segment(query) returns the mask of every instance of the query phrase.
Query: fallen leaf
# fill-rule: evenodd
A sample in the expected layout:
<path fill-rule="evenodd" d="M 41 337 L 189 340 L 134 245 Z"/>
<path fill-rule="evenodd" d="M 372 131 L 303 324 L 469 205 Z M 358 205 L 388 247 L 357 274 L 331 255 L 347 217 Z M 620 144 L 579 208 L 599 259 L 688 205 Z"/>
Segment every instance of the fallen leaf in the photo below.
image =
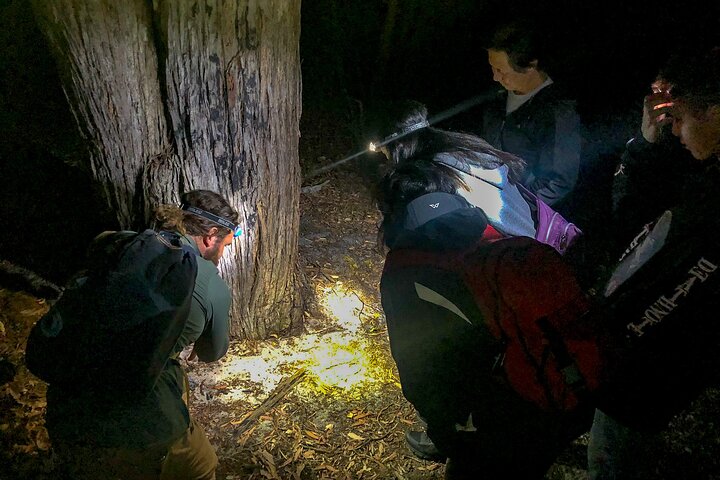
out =
<path fill-rule="evenodd" d="M 351 432 L 346 435 L 353 440 L 362 441 L 366 439 L 352 432 Z"/>
<path fill-rule="evenodd" d="M 7 389 L 16 402 L 21 403 L 22 403 L 22 397 L 20 393 L 16 391 L 12 384 L 7 384 Z"/>
<path fill-rule="evenodd" d="M 294 471 L 293 478 L 296 480 L 300 480 L 301 477 L 300 476 L 306 465 L 305 463 L 300 463 L 297 467 L 295 473 Z"/>
<path fill-rule="evenodd" d="M 274 458 L 270 453 L 265 450 L 261 450 L 260 454 L 265 460 L 268 464 L 274 466 L 275 463 Z"/>
<path fill-rule="evenodd" d="M 317 470 L 325 469 L 333 473 L 337 473 L 338 471 L 336 468 L 331 465 L 323 463 L 318 468 L 317 466 Z"/>
<path fill-rule="evenodd" d="M 238 419 L 234 420 L 231 420 L 229 423 L 233 425 L 236 425 L 241 423 L 250 416 L 251 413 L 247 413 L 242 417 Z"/>
<path fill-rule="evenodd" d="M 389 455 L 381 461 L 381 463 L 385 463 L 395 459 L 397 457 L 397 453 L 395 452 Z"/>
<path fill-rule="evenodd" d="M 43 307 L 44 308 L 38 308 L 28 309 L 20 311 L 20 315 L 27 316 L 38 316 L 43 313 L 47 310 Z"/>
<path fill-rule="evenodd" d="M 355 414 L 353 418 L 357 421 L 366 417 L 370 416 L 372 414 L 369 412 L 360 412 L 362 413 Z"/>
<path fill-rule="evenodd" d="M 36 449 L 35 445 L 20 445 L 16 444 L 12 446 L 14 450 L 17 451 L 24 453 L 30 453 L 36 451 Z"/>
<path fill-rule="evenodd" d="M 50 442 L 48 434 L 46 429 L 42 428 L 37 430 L 34 441 L 36 445 L 39 450 L 46 451 L 50 450 Z"/>

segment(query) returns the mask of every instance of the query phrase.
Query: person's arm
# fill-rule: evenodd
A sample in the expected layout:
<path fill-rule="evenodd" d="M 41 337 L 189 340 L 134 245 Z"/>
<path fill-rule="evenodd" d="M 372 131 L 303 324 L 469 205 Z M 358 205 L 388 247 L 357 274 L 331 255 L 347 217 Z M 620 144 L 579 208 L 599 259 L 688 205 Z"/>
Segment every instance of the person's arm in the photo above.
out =
<path fill-rule="evenodd" d="M 643 224 L 655 218 L 665 209 L 671 207 L 680 189 L 680 183 L 689 163 L 689 156 L 684 152 L 679 143 L 666 128 L 671 120 L 667 115 L 671 103 L 666 93 L 656 92 L 644 98 L 641 127 L 636 136 L 628 141 L 613 179 L 612 192 L 612 211 L 614 227 L 618 241 L 625 242 L 641 228 Z"/>
<path fill-rule="evenodd" d="M 199 298 L 197 290 L 194 294 L 192 310 L 201 309 L 205 320 L 205 328 L 195 342 L 194 347 L 194 352 L 202 362 L 216 361 L 224 356 L 229 346 L 229 320 L 230 294 L 228 287 L 219 276 L 214 275 L 209 278 L 207 289 L 203 298 Z"/>
<path fill-rule="evenodd" d="M 653 93 L 644 97 L 641 128 L 637 135 L 628 141 L 619 166 L 615 174 L 613 185 L 613 213 L 619 212 L 628 197 L 630 202 L 635 202 L 633 196 L 637 194 L 641 198 L 635 190 L 647 183 L 647 175 L 654 177 L 666 167 L 661 161 L 669 152 L 667 138 L 667 132 L 663 133 L 664 127 L 670 124 L 672 120 L 668 113 L 672 103 L 671 98 L 662 84 L 655 82 L 652 86 Z"/>
<path fill-rule="evenodd" d="M 557 204 L 569 194 L 575 186 L 579 175 L 581 147 L 580 120 L 571 103 L 564 102 L 554 109 L 554 129 L 550 130 L 540 153 L 538 165 L 533 176 L 528 183 L 528 188 L 549 205 Z"/>
<path fill-rule="evenodd" d="M 228 286 L 218 275 L 216 266 L 198 256 L 198 272 L 193 292 L 189 316 L 176 347 L 181 350 L 187 346 L 194 343 L 194 348 L 188 359 L 193 359 L 197 356 L 202 362 L 210 362 L 218 360 L 226 353 L 229 342 L 229 309 L 231 298 Z"/>
<path fill-rule="evenodd" d="M 663 155 L 663 148 L 657 144 L 647 142 L 639 131 L 636 136 L 628 141 L 614 175 L 612 189 L 613 213 L 622 210 L 626 204 L 632 204 L 644 198 L 646 194 L 642 189 L 648 182 L 648 174 L 652 175 L 652 164 L 654 159 L 661 159 Z M 656 163 L 664 164 L 661 160 Z"/>

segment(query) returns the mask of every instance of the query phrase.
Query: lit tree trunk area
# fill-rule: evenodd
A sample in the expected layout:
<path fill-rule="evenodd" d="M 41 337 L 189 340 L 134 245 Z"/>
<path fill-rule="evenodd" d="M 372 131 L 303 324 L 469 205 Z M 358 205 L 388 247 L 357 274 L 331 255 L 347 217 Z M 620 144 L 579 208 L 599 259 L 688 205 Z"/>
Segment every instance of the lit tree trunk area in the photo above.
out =
<path fill-rule="evenodd" d="M 224 2 L 212 0 L 189 1 L 35 0 L 33 6 L 42 29 L 52 47 L 68 97 L 79 126 L 91 147 L 91 169 L 122 228 L 143 228 L 150 219 L 153 207 L 161 203 L 178 203 L 179 192 L 198 188 L 214 190 L 226 197 L 240 213 L 243 234 L 221 264 L 221 272 L 233 291 L 232 335 L 256 339 L 283 332 L 300 320 L 303 311 L 298 290 L 297 255 L 300 181 L 298 151 L 301 92 L 299 47 L 300 1 L 275 0 Z"/>

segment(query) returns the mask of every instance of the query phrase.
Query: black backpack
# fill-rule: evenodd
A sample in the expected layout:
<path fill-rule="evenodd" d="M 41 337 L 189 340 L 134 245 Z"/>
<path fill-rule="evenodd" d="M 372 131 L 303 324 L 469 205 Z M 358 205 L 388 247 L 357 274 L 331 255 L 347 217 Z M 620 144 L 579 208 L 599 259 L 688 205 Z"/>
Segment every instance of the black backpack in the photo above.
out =
<path fill-rule="evenodd" d="M 141 233 L 119 232 L 104 235 L 95 240 L 88 255 L 88 267 L 73 279 L 60 298 L 33 328 L 27 342 L 26 363 L 30 371 L 42 379 L 64 389 L 111 393 L 120 400 L 143 398 L 151 391 L 173 350 L 188 318 L 197 271 L 197 259 L 190 247 L 183 247 L 177 234 L 147 230 Z"/>

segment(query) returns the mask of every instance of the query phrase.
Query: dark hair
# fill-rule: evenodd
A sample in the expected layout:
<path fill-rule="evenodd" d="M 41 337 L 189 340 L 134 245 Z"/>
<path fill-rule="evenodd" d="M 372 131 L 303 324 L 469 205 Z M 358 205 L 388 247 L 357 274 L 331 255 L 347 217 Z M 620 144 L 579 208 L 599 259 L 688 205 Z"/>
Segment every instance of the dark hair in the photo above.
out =
<path fill-rule="evenodd" d="M 486 45 L 486 50 L 493 50 L 505 52 L 508 56 L 510 65 L 516 72 L 521 72 L 530 67 L 533 61 L 537 61 L 536 69 L 543 70 L 541 64 L 544 57 L 545 43 L 535 24 L 527 20 L 518 20 L 500 26 L 496 29 Z"/>
<path fill-rule="evenodd" d="M 406 207 L 412 200 L 428 193 L 441 192 L 454 194 L 463 183 L 459 175 L 454 169 L 428 159 L 422 158 L 417 160 L 403 162 L 383 177 L 376 188 L 375 195 L 376 205 L 382 216 L 378 234 L 378 246 L 391 245 L 406 213 Z"/>
<path fill-rule="evenodd" d="M 720 47 L 715 47 L 709 51 L 704 50 L 687 53 L 678 52 L 671 56 L 667 63 L 660 73 L 658 78 L 671 85 L 670 92 L 673 98 L 683 101 L 693 112 L 701 112 L 712 106 L 720 106 Z"/>
<path fill-rule="evenodd" d="M 155 212 L 156 222 L 156 228 L 162 230 L 177 231 L 183 234 L 199 236 L 205 235 L 214 227 L 218 229 L 216 236 L 222 237 L 230 233 L 230 229 L 221 226 L 205 218 L 183 210 L 178 205 L 164 205 L 157 208 Z M 181 205 L 196 207 L 226 219 L 233 223 L 237 223 L 238 214 L 224 197 L 212 191 L 206 190 L 194 190 L 181 194 Z"/>
<path fill-rule="evenodd" d="M 406 133 L 412 127 L 427 121 L 427 108 L 420 102 L 409 100 L 401 103 L 398 109 L 397 119 L 392 126 L 392 133 L 398 133 L 397 140 L 390 141 L 386 146 L 394 164 L 398 164 L 415 159 L 423 158 L 430 159 L 437 154 L 446 153 L 472 164 L 487 169 L 496 169 L 503 165 L 508 165 L 508 177 L 513 183 L 518 181 L 525 166 L 524 161 L 513 154 L 496 149 L 480 137 L 470 134 L 443 130 L 431 127 L 420 128 Z"/>

